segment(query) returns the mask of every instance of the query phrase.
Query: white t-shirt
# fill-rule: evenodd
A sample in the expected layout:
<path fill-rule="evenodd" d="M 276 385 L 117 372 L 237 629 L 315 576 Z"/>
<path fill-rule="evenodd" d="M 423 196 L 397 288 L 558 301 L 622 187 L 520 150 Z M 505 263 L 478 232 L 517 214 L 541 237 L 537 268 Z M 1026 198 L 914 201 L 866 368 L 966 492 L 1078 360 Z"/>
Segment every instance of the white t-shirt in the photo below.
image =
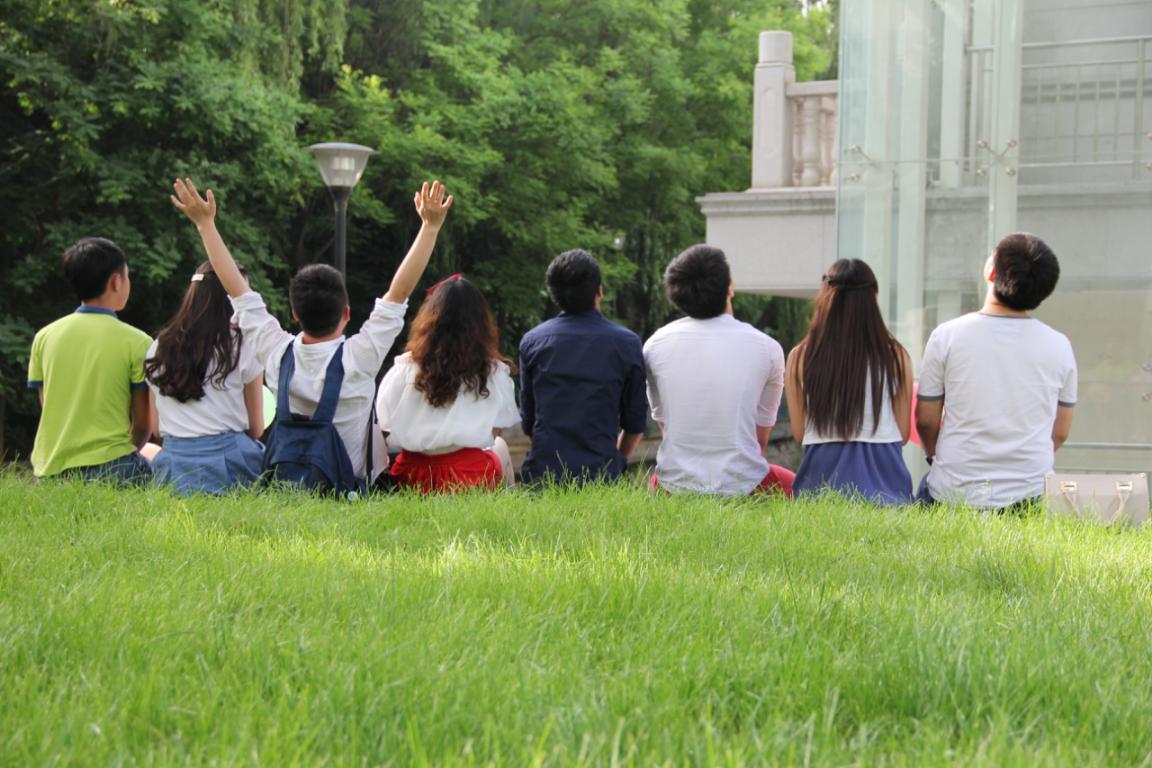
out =
<path fill-rule="evenodd" d="M 159 419 L 159 433 L 165 437 L 190 438 L 245 431 L 250 427 L 243 391 L 244 386 L 260 376 L 262 369 L 252 345 L 242 338 L 240 345 L 238 365 L 226 377 L 222 386 L 212 383 L 210 374 L 204 385 L 204 395 L 198 400 L 183 402 L 161 395 L 157 387 L 149 380 L 149 387 L 154 398 Z M 147 353 L 148 359 L 155 355 L 158 342 L 154 340 Z"/>
<path fill-rule="evenodd" d="M 474 393 L 461 392 L 450 405 L 434 408 L 414 385 L 418 369 L 409 352 L 397 357 L 381 384 L 376 405 L 380 428 L 389 433 L 388 442 L 393 448 L 429 454 L 443 454 L 463 448 L 490 448 L 493 443 L 493 429 L 505 428 L 521 423 L 509 366 L 501 361 L 493 365 L 487 384 L 489 395 L 481 399 Z"/>
<path fill-rule="evenodd" d="M 879 421 L 874 431 L 873 428 L 874 414 L 872 404 L 872 390 L 870 377 L 865 379 L 863 417 L 860 430 L 855 436 L 848 438 L 832 435 L 824 435 L 818 432 L 810 419 L 806 425 L 802 445 L 810 445 L 838 442 L 882 443 L 903 443 L 903 438 L 896 420 L 888 387 L 884 385 L 881 400 L 881 411 Z"/>
<path fill-rule="evenodd" d="M 343 343 L 344 378 L 333 422 L 348 452 L 354 472 L 359 479 L 365 476 L 368 427 L 376 389 L 375 379 L 388 352 L 402 328 L 407 304 L 376 299 L 374 309 L 357 334 L 320 343 L 304 344 L 301 335 L 288 334 L 268 311 L 260 295 L 251 291 L 231 300 L 247 344 L 251 344 L 266 373 L 265 382 L 274 393 L 278 391 L 281 360 L 288 343 L 294 344 L 295 371 L 290 385 L 289 404 L 292 412 L 309 417 L 314 413 L 320 398 L 328 364 L 339 345 Z"/>
<path fill-rule="evenodd" d="M 1065 336 L 1036 319 L 972 313 L 940 325 L 929 338 L 922 362 L 918 396 L 920 400 L 944 400 L 944 414 L 934 460 L 927 477 L 928 489 L 936 500 L 959 500 L 981 508 L 997 508 L 1043 494 L 1044 475 L 1054 470 L 1052 433 L 1058 405 L 1073 406 L 1077 398 L 1077 370 L 1071 344 Z"/>
<path fill-rule="evenodd" d="M 756 438 L 756 428 L 774 426 L 784 384 L 784 357 L 782 347 L 769 336 L 727 314 L 707 319 L 682 318 L 657 330 L 643 346 L 652 418 L 664 424 L 664 434 L 657 456 L 656 474 L 662 487 L 674 491 L 692 491 L 732 495 L 748 495 L 762 482 L 770 469 Z"/>

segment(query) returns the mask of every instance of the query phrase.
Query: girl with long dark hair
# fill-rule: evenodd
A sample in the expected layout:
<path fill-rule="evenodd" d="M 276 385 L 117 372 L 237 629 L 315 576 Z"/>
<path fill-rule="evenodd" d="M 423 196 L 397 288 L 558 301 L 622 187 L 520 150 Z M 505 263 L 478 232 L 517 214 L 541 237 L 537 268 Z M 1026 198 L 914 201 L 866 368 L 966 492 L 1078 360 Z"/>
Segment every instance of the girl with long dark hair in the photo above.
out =
<path fill-rule="evenodd" d="M 481 291 L 469 281 L 456 274 L 432 287 L 413 321 L 405 354 L 398 357 L 382 382 L 377 399 L 377 417 L 390 445 L 401 450 L 390 471 L 400 486 L 416 488 L 426 493 L 474 487 L 495 488 L 502 482 L 511 486 L 514 481 L 511 459 L 506 444 L 493 431 L 520 423 L 511 374 L 511 362 L 499 353 L 497 327 Z"/>
<path fill-rule="evenodd" d="M 145 360 L 145 373 L 154 401 L 164 447 L 152 462 L 155 479 L 174 484 L 179 493 L 217 492 L 254 483 L 260 474 L 264 447 L 257 439 L 264 430 L 261 366 L 231 320 L 233 311 L 227 293 L 207 261 L 198 267 L 177 313 L 159 332 Z"/>
<path fill-rule="evenodd" d="M 868 264 L 857 259 L 839 259 L 824 274 L 807 334 L 792 351 L 787 360 L 786 395 L 793 434 L 803 445 L 804 455 L 793 486 L 796 495 L 830 489 L 888 504 L 909 503 L 912 498 L 911 479 L 900 450 L 909 437 L 911 425 L 912 371 L 909 355 L 886 328 L 878 304 L 878 283 Z"/>

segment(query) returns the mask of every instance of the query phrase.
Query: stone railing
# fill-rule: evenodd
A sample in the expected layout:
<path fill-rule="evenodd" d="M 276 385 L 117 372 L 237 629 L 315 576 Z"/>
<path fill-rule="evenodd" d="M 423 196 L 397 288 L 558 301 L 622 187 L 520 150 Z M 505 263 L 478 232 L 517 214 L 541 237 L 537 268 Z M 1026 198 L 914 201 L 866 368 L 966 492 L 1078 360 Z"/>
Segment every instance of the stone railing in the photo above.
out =
<path fill-rule="evenodd" d="M 781 31 L 761 32 L 759 43 L 759 61 L 755 73 L 752 189 L 835 186 L 836 181 L 836 150 L 838 81 L 820 81 L 796 83 L 792 57 L 792 33 Z"/>
<path fill-rule="evenodd" d="M 794 83 L 785 90 L 792 108 L 793 130 L 793 154 L 792 185 L 799 187 L 835 186 L 836 180 L 835 156 L 836 148 L 838 80 Z"/>

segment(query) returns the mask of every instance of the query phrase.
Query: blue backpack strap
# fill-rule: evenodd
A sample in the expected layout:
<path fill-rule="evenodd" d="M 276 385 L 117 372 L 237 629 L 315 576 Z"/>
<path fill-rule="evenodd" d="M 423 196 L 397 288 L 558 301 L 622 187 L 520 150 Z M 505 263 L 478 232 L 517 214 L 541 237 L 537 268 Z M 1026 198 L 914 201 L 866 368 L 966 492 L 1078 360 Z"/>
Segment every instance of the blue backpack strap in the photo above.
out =
<path fill-rule="evenodd" d="M 295 369 L 295 362 L 293 348 L 294 340 L 288 344 L 282 357 L 278 380 L 277 403 L 275 422 L 290 421 L 291 417 L 289 401 L 289 385 Z"/>
<path fill-rule="evenodd" d="M 329 423 L 333 421 L 345 373 L 342 359 L 343 343 L 341 343 L 334 353 L 328 365 L 325 376 L 324 384 L 320 400 L 311 421 Z"/>

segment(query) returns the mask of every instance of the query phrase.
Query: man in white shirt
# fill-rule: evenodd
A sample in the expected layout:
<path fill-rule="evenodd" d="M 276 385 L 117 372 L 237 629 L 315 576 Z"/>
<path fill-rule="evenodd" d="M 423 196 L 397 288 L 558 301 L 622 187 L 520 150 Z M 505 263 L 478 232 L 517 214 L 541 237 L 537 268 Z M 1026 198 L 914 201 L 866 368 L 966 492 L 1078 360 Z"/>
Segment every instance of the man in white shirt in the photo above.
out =
<path fill-rule="evenodd" d="M 275 391 L 278 385 L 281 360 L 289 343 L 293 344 L 295 370 L 289 389 L 291 411 L 311 418 L 319 402 L 329 361 L 343 343 L 344 377 L 333 422 L 343 442 L 357 478 L 365 479 L 369 421 L 375 395 L 375 378 L 403 325 L 408 299 L 425 270 L 440 230 L 453 201 L 438 181 L 416 193 L 415 204 L 423 225 L 383 297 L 376 300 L 374 309 L 357 334 L 345 340 L 343 333 L 351 315 L 343 276 L 329 265 L 315 264 L 302 268 L 292 280 L 288 297 L 294 319 L 300 323 L 302 332 L 295 335 L 284 330 L 268 311 L 260 294 L 251 290 L 215 227 L 216 204 L 211 189 L 205 198 L 200 197 L 190 179 L 176 180 L 173 203 L 196 224 L 214 271 L 231 298 L 246 345 L 251 345 L 265 370 L 267 385 Z"/>
<path fill-rule="evenodd" d="M 668 490 L 743 496 L 759 490 L 779 490 L 790 495 L 793 472 L 770 465 L 762 454 L 776 419 L 784 384 L 784 354 L 779 343 L 753 327 L 734 318 L 732 308 L 733 289 L 729 267 L 722 250 L 698 244 L 684 251 L 670 263 L 663 278 L 669 301 L 688 316 L 658 329 L 643 346 L 652 418 L 659 423 L 663 434 L 653 484 Z"/>
<path fill-rule="evenodd" d="M 985 264 L 986 298 L 981 310 L 942 324 L 930 335 L 922 361 L 916 416 L 917 428 L 931 469 L 921 485 L 919 497 L 923 502 L 954 501 L 985 509 L 1001 509 L 1042 496 L 1045 474 L 1053 471 L 1054 452 L 1068 439 L 1077 392 L 1077 368 L 1069 339 L 1028 314 L 1053 292 L 1059 277 L 1059 263 L 1044 241 L 1027 233 L 1015 233 L 1002 239 Z"/>

